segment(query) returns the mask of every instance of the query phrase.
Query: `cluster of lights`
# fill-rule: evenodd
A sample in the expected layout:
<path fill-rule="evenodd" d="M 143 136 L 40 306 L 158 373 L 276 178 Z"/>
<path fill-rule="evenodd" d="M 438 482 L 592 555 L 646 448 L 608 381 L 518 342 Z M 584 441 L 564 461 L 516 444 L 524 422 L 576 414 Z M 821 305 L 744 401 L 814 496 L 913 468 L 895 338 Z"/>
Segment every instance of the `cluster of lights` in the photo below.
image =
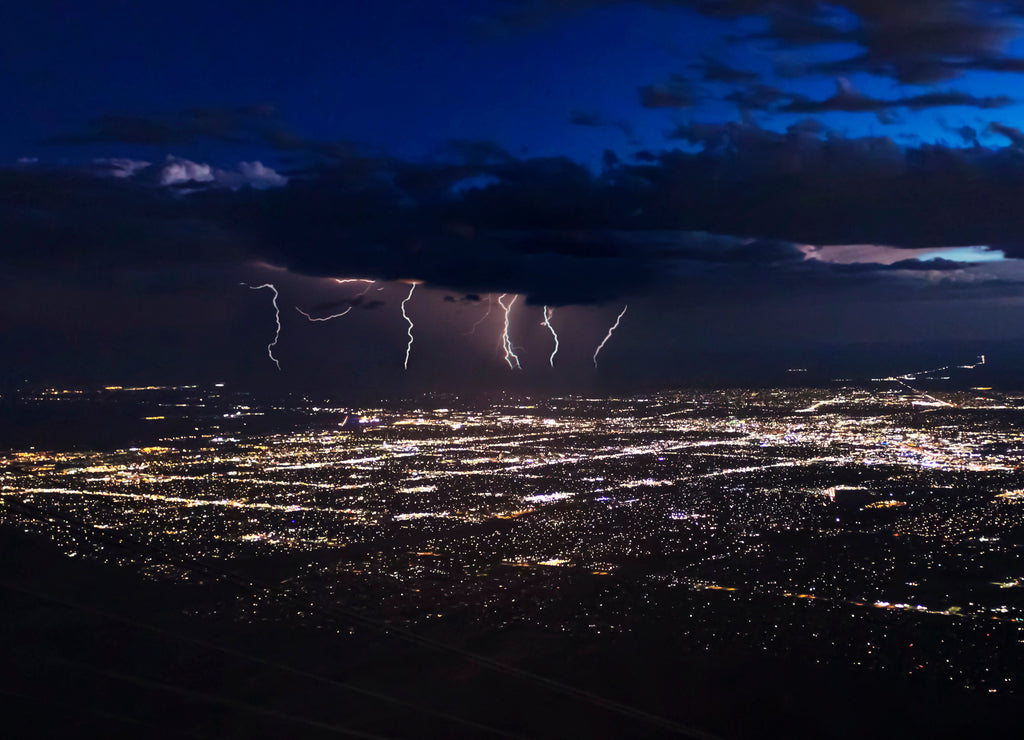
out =
<path fill-rule="evenodd" d="M 881 397 L 857 391 L 737 391 L 669 393 L 643 398 L 522 400 L 480 409 L 451 398 L 419 408 L 344 410 L 322 404 L 262 406 L 214 391 L 179 390 L 185 401 L 164 401 L 139 417 L 195 418 L 200 445 L 168 437 L 159 443 L 111 452 L 22 451 L 0 457 L 0 498 L 36 508 L 45 515 L 34 520 L 5 509 L 4 521 L 51 535 L 68 553 L 91 554 L 123 562 L 126 556 L 44 517 L 48 513 L 78 516 L 105 536 L 124 535 L 217 559 L 302 554 L 310 566 L 295 577 L 305 588 L 337 588 L 338 569 L 389 603 L 394 600 L 413 621 L 465 610 L 480 619 L 528 619 L 548 629 L 628 630 L 631 609 L 669 603 L 674 588 L 715 599 L 695 622 L 713 629 L 719 600 L 773 599 L 786 618 L 774 633 L 751 620 L 742 638 L 766 646 L 803 620 L 807 603 L 829 609 L 870 634 L 870 613 L 939 620 L 950 629 L 972 630 L 981 622 L 1014 631 L 1024 624 L 1022 610 L 998 596 L 1019 585 L 1019 570 L 1012 569 L 1013 543 L 995 535 L 1023 524 L 1024 476 L 1012 451 L 1024 434 L 999 421 L 956 426 L 956 415 L 1001 405 L 1024 410 L 1024 399 L 986 402 L 958 395 L 920 427 L 894 421 L 917 396 L 907 391 Z M 325 413 L 332 422 L 282 434 L 257 435 L 244 430 L 248 416 L 300 411 L 312 418 Z M 612 590 L 566 616 L 563 586 L 575 572 L 596 576 Z M 964 592 L 943 597 L 933 588 L 951 568 L 978 576 Z M 868 664 L 878 653 L 835 642 L 851 662 Z M 140 557 L 134 565 L 154 577 L 186 577 Z M 631 586 L 616 578 L 626 565 L 636 574 L 639 562 L 649 564 Z M 257 596 L 245 614 L 255 619 L 273 606 Z M 837 559 L 838 541 L 871 557 Z M 40 403 L 65 404 L 77 394 L 40 394 Z M 613 592 L 628 585 L 643 595 L 628 603 Z M 338 564 L 338 551 L 366 553 Z M 362 424 L 336 423 L 342 416 L 362 418 Z M 992 573 L 992 562 L 1007 563 L 1005 573 Z"/>

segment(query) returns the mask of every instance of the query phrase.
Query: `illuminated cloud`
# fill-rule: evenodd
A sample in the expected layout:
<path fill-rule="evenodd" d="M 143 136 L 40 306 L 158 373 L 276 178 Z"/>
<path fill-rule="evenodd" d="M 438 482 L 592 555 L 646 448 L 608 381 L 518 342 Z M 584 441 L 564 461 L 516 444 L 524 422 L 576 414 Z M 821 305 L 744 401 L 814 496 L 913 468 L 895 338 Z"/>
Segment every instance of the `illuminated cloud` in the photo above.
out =
<path fill-rule="evenodd" d="M 261 189 L 276 187 L 281 187 L 287 184 L 288 179 L 271 168 L 266 166 L 259 161 L 247 162 L 243 161 L 238 164 L 237 170 L 216 170 L 215 178 L 219 184 L 232 189 L 236 189 L 245 186 Z"/>
<path fill-rule="evenodd" d="M 999 261 L 1006 258 L 1002 250 L 995 250 L 982 246 L 903 249 L 883 245 L 861 244 L 818 246 L 800 245 L 799 249 L 810 259 L 832 264 L 867 264 L 890 265 L 910 260 L 928 261 L 938 259 L 969 264 Z"/>
<path fill-rule="evenodd" d="M 241 162 L 233 169 L 226 169 L 168 154 L 163 161 L 155 165 L 147 161 L 120 157 L 93 159 L 89 170 L 99 176 L 125 180 L 137 178 L 141 182 L 172 188 L 187 192 L 206 187 L 224 188 L 234 190 L 247 186 L 257 189 L 281 187 L 287 184 L 289 179 L 259 161 Z"/>
<path fill-rule="evenodd" d="M 211 182 L 215 180 L 213 169 L 209 164 L 199 163 L 169 155 L 166 160 L 159 168 L 158 179 L 160 185 L 166 186 L 187 183 L 200 183 Z"/>
<path fill-rule="evenodd" d="M 640 101 L 643 108 L 666 108 L 677 109 L 689 107 L 696 103 L 696 94 L 690 81 L 679 75 L 673 75 L 669 81 L 639 87 Z"/>
<path fill-rule="evenodd" d="M 260 162 L 240 162 L 235 170 L 217 168 L 205 163 L 199 163 L 169 155 L 167 159 L 159 168 L 159 181 L 161 185 L 170 186 L 186 184 L 209 183 L 215 186 L 235 190 L 247 186 L 259 189 L 265 189 L 287 185 L 288 179 Z"/>

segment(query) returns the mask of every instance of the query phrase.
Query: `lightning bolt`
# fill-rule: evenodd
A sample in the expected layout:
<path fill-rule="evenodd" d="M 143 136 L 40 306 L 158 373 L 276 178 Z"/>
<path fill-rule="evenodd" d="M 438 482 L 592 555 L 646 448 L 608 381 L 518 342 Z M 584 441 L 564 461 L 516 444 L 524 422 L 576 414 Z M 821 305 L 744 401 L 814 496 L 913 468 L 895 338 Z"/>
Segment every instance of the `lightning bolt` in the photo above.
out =
<path fill-rule="evenodd" d="M 493 308 L 493 296 L 488 293 L 488 306 L 487 310 L 473 325 L 470 331 L 465 334 L 469 335 L 474 334 L 477 328 L 490 314 Z"/>
<path fill-rule="evenodd" d="M 280 310 L 277 301 L 279 294 L 277 288 L 272 284 L 268 283 L 257 286 L 249 286 L 245 283 L 240 284 L 254 290 L 269 288 L 273 294 L 272 302 L 275 312 L 276 331 L 273 341 L 268 344 L 267 349 L 268 355 L 280 372 L 281 368 L 279 361 L 273 354 L 273 348 L 277 345 L 281 331 Z"/>
<path fill-rule="evenodd" d="M 553 360 L 559 349 L 559 341 L 558 336 L 553 327 L 550 323 L 550 319 L 553 314 L 553 309 L 549 309 L 546 305 L 543 308 L 543 323 L 550 331 L 554 339 L 554 349 L 550 356 L 549 361 L 552 368 L 553 366 Z"/>
<path fill-rule="evenodd" d="M 609 328 L 608 332 L 596 349 L 593 358 L 595 369 L 597 366 L 597 359 L 600 352 L 611 337 L 614 331 L 618 327 L 623 316 L 626 312 L 628 305 L 626 305 L 618 315 L 614 324 Z"/>
<path fill-rule="evenodd" d="M 352 302 L 343 312 L 324 317 L 313 317 L 309 314 L 296 306 L 296 310 L 312 322 L 323 322 L 342 317 L 348 313 L 354 308 L 355 300 L 365 295 L 375 283 L 377 281 L 364 279 L 340 279 L 334 278 L 335 282 L 342 284 L 356 282 L 367 283 L 367 286 L 353 297 Z"/>
<path fill-rule="evenodd" d="M 354 298 L 359 298 L 365 296 L 377 281 L 368 281 L 364 280 L 367 284 L 365 288 L 360 292 L 355 295 Z"/>
<path fill-rule="evenodd" d="M 313 322 L 323 322 L 344 316 L 354 308 L 351 305 L 340 313 L 324 317 L 313 317 L 309 314 L 296 306 L 296 310 L 310 321 Z"/>
<path fill-rule="evenodd" d="M 413 283 L 407 296 L 401 303 L 401 312 L 408 324 L 408 342 L 405 356 L 404 369 L 408 369 L 408 363 L 414 339 L 413 334 L 414 325 L 406 312 L 406 303 L 411 299 L 417 284 Z"/>
<path fill-rule="evenodd" d="M 514 368 L 521 369 L 519 358 L 515 353 L 509 337 L 510 310 L 518 298 L 518 295 L 513 296 L 506 307 L 503 301 L 507 294 L 502 294 L 498 299 L 498 303 L 504 312 L 504 327 L 502 337 L 503 346 L 505 353 L 505 359 L 510 368 Z"/>
<path fill-rule="evenodd" d="M 366 287 L 361 291 L 354 296 L 353 299 L 361 298 L 366 295 L 376 282 L 372 280 L 356 280 L 356 282 L 362 282 L 367 283 Z"/>

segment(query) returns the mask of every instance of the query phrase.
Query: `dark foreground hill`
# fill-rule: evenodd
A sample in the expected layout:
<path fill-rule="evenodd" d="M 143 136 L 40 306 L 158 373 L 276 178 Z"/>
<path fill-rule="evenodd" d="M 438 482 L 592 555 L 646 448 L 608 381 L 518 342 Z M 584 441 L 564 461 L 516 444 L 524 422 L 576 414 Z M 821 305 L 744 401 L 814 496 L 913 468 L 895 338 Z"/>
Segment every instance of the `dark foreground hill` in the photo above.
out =
<path fill-rule="evenodd" d="M 426 738 L 526 737 L 531 738 L 661 738 L 687 735 L 687 728 L 725 738 L 979 737 L 996 733 L 1014 737 L 1021 727 L 1014 697 L 947 690 L 877 674 L 858 674 L 802 664 L 798 655 L 780 658 L 736 650 L 710 653 L 690 649 L 669 628 L 636 626 L 630 634 L 584 641 L 514 626 L 484 633 L 447 626 L 434 633 L 456 650 L 440 651 L 338 619 L 334 629 L 313 630 L 284 623 L 249 624 L 182 613 L 193 597 L 188 583 L 146 581 L 127 569 L 60 556 L 51 544 L 7 529 L 0 530 L 2 657 L 0 704 L 4 737 L 13 738 L 310 738 L 349 737 Z M 463 650 L 530 672 L 530 676 L 502 671 L 472 659 Z M 631 708 L 604 706 L 599 696 Z M 534 676 L 553 677 L 560 686 L 549 685 Z M 565 686 L 580 688 L 585 693 L 566 693 Z"/>

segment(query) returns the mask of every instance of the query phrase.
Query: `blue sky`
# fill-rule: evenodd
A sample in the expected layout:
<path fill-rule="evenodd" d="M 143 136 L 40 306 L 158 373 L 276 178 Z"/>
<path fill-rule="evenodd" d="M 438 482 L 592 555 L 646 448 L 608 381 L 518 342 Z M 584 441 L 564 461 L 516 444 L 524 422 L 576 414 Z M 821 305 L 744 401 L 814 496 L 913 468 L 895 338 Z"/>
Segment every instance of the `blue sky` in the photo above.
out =
<path fill-rule="evenodd" d="M 663 137 L 676 121 L 725 121 L 740 117 L 735 104 L 722 100 L 737 86 L 703 81 L 696 65 L 704 54 L 760 77 L 759 83 L 817 100 L 833 95 L 837 75 L 797 72 L 816 62 L 837 60 L 858 53 L 857 44 L 818 44 L 782 49 L 772 38 L 732 40 L 768 29 L 768 20 L 755 16 L 726 21 L 703 17 L 687 7 L 649 7 L 643 3 L 597 3 L 570 13 L 542 13 L 533 24 L 502 26 L 504 5 L 481 2 L 389 2 L 268 4 L 183 2 L 160 6 L 112 2 L 22 4 L 5 9 L 0 51 L 11 74 L 4 85 L 16 111 L 0 124 L 0 152 L 8 163 L 20 157 L 69 158 L 98 153 L 108 156 L 154 156 L 153 149 L 107 144 L 89 150 L 43 144 L 48 139 L 82 130 L 90 120 L 108 114 L 167 115 L 198 106 L 242 106 L 269 102 L 298 134 L 319 140 L 360 142 L 406 158 L 434 156 L 449 138 L 493 140 L 516 155 L 545 156 L 564 155 L 596 165 L 605 147 L 625 156 L 634 149 L 679 146 Z M 815 116 L 831 129 L 849 136 L 889 136 L 906 143 L 959 140 L 953 130 L 966 124 L 981 132 L 992 119 L 1013 126 L 1023 118 L 1017 101 L 993 111 L 961 106 L 893 111 L 896 121 L 884 125 L 873 113 L 826 113 Z M 959 89 L 979 98 L 1013 95 L 1017 75 L 975 71 L 928 85 L 903 84 L 891 78 L 854 71 L 842 75 L 862 94 L 889 100 L 937 90 Z M 678 74 L 691 80 L 696 104 L 675 109 L 643 109 L 637 89 L 666 81 Z M 254 155 L 216 142 L 164 153 L 223 160 Z M 774 112 L 751 113 L 764 126 L 779 131 L 807 116 Z M 600 115 L 608 125 L 589 127 L 568 123 L 573 110 Z M 1022 40 L 1010 37 L 999 49 L 1010 58 L 1021 52 Z M 615 126 L 616 122 L 633 128 L 633 141 Z M 1003 141 L 995 134 L 987 135 L 990 145 Z"/>

